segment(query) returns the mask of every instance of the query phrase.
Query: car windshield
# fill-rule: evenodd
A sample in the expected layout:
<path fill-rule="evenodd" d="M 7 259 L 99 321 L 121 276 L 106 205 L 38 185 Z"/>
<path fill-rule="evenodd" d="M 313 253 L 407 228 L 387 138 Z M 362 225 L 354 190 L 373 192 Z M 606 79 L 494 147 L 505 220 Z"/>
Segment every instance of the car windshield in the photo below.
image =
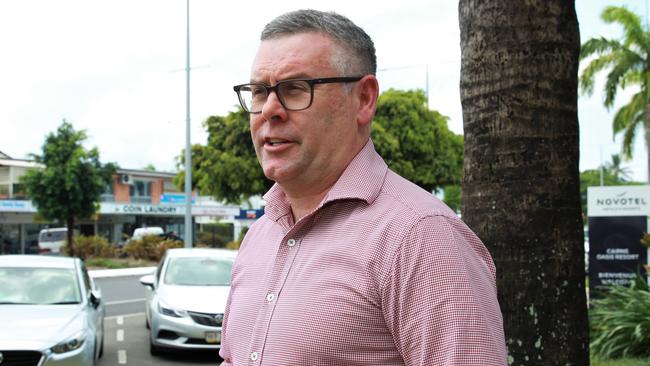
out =
<path fill-rule="evenodd" d="M 170 258 L 168 262 L 163 283 L 173 285 L 204 286 L 229 286 L 233 261 L 229 259 L 203 258 L 199 257 L 180 257 L 178 258 Z"/>
<path fill-rule="evenodd" d="M 74 269 L 51 268 L 0 267 L 0 304 L 63 304 L 80 303 L 81 297 L 76 275 Z"/>
<path fill-rule="evenodd" d="M 62 241 L 66 239 L 67 232 L 63 231 L 46 231 L 48 232 L 43 232 L 40 234 L 39 241 L 42 242 L 53 242 Z"/>

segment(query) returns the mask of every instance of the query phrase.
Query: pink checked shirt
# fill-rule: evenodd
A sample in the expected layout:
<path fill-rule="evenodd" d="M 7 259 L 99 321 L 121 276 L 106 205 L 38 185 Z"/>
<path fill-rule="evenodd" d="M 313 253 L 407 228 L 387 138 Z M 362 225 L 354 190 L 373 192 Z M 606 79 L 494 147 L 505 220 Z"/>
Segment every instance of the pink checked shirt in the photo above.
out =
<path fill-rule="evenodd" d="M 225 317 L 220 355 L 224 360 L 223 365 L 265 365 L 274 366 L 297 365 L 467 365 L 486 366 L 507 364 L 502 319 L 496 296 L 495 269 L 490 255 L 482 243 L 451 210 L 432 195 L 389 170 L 370 140 L 348 167 L 317 208 L 294 224 L 289 204 L 278 184 L 267 193 L 265 215 L 252 226 L 241 247 L 233 269 L 233 280 Z"/>

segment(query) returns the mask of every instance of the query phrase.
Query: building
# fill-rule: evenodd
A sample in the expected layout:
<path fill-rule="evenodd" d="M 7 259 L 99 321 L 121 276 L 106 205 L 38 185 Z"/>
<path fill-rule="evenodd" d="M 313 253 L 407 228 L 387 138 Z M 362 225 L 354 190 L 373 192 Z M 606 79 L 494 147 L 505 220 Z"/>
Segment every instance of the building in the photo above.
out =
<path fill-rule="evenodd" d="M 115 243 L 124 243 L 126 239 L 132 235 L 136 227 L 160 226 L 167 232 L 173 232 L 182 237 L 184 233 L 185 195 L 177 190 L 172 182 L 175 174 L 144 170 L 118 169 L 105 193 L 101 195 L 99 212 L 93 218 L 77 221 L 75 229 L 78 233 L 85 235 L 100 235 Z M 30 253 L 36 250 L 40 230 L 44 228 L 65 226 L 61 223 L 48 222 L 38 217 L 36 208 L 27 196 L 24 187 L 20 182 L 20 177 L 31 169 L 40 169 L 40 165 L 30 161 L 12 158 L 0 152 L 0 254 L 13 253 Z M 242 215 L 239 207 L 220 204 L 207 197 L 192 197 L 192 212 L 193 222 L 198 222 L 202 225 L 220 220 L 232 223 L 235 231 L 240 230 L 242 225 L 248 226 L 250 219 L 237 220 Z"/>

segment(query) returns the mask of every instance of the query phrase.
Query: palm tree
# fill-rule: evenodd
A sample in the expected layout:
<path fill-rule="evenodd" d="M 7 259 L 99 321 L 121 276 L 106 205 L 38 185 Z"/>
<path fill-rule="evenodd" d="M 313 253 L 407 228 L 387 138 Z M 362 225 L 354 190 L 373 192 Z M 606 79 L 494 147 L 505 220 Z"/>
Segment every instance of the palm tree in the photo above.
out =
<path fill-rule="evenodd" d="M 499 300 L 503 314 L 510 365 L 588 365 L 588 329 L 585 287 L 583 232 L 579 185 L 579 136 L 577 106 L 580 40 L 574 0 L 521 1 L 517 0 L 459 0 L 461 36 L 461 79 L 460 84 L 465 143 L 461 206 L 462 217 L 488 247 L 496 263 Z"/>
<path fill-rule="evenodd" d="M 589 63 L 580 77 L 581 90 L 588 95 L 592 95 L 596 74 L 602 71 L 608 71 L 604 89 L 605 96 L 604 104 L 609 110 L 613 105 L 618 91 L 631 86 L 639 87 L 639 91 L 633 95 L 629 103 L 621 107 L 615 114 L 613 122 L 614 135 L 623 132 L 623 144 L 622 149 L 624 157 L 628 159 L 632 157 L 632 145 L 637 131 L 643 126 L 645 133 L 645 146 L 650 147 L 650 34 L 642 25 L 639 16 L 623 7 L 608 6 L 602 12 L 601 17 L 607 24 L 618 23 L 623 27 L 624 35 L 622 40 L 608 39 L 603 37 L 590 39 L 582 45 L 580 60 L 596 55 Z M 647 156 L 648 176 L 650 181 L 650 148 Z"/>
<path fill-rule="evenodd" d="M 614 154 L 610 163 L 605 164 L 604 169 L 606 171 L 610 174 L 615 178 L 617 182 L 628 182 L 631 178 L 631 172 L 629 168 L 622 166 L 622 160 L 620 154 Z"/>

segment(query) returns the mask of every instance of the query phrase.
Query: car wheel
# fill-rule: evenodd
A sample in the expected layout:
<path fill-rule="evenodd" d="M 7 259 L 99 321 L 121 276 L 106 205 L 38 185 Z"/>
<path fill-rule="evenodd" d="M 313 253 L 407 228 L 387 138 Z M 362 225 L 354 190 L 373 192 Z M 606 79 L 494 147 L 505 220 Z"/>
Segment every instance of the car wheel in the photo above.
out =
<path fill-rule="evenodd" d="M 154 345 L 152 341 L 150 339 L 150 354 L 153 356 L 159 356 L 163 353 L 162 348 L 155 345 Z"/>
<path fill-rule="evenodd" d="M 98 359 L 101 359 L 103 355 L 104 349 L 104 336 L 102 336 L 98 357 Z"/>

